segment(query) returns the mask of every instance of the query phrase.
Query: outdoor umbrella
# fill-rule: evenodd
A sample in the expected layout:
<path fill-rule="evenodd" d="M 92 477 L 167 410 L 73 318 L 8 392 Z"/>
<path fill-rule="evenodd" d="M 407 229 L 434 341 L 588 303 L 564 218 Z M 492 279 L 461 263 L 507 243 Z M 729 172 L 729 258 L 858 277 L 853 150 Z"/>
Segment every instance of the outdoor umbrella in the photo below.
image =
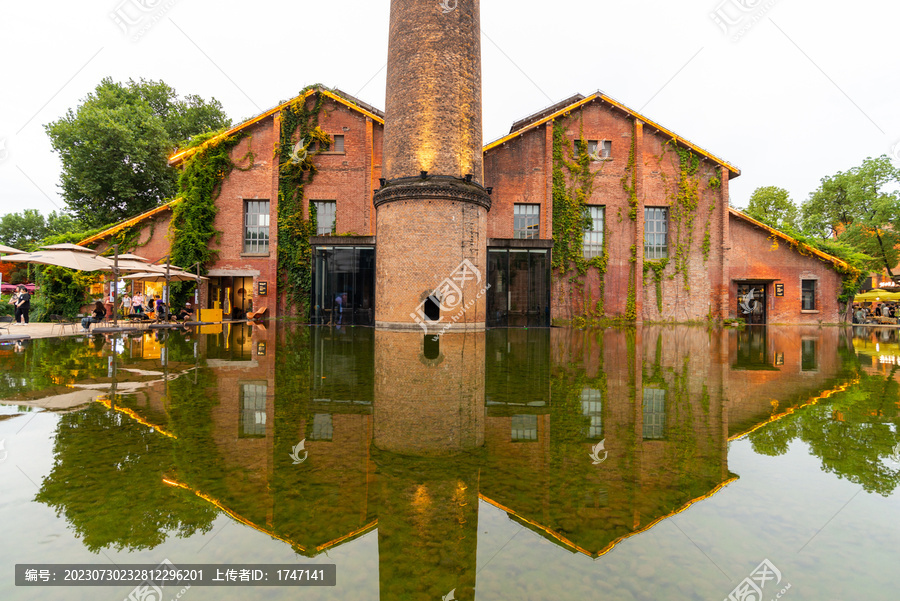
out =
<path fill-rule="evenodd" d="M 58 266 L 83 271 L 111 271 L 113 267 L 113 262 L 103 257 L 99 257 L 88 249 L 77 250 L 45 247 L 35 252 L 11 255 L 0 257 L 0 261 L 11 262 L 31 263 Z"/>
<path fill-rule="evenodd" d="M 134 273 L 124 277 L 121 279 L 149 282 L 167 282 L 166 273 L 148 272 L 143 273 Z M 170 270 L 168 278 L 168 281 L 198 281 L 198 276 L 188 272 L 177 270 Z M 199 276 L 199 280 L 205 280 L 209 278 L 203 276 Z"/>
<path fill-rule="evenodd" d="M 854 297 L 854 302 L 871 302 L 900 301 L 900 292 L 894 292 L 882 290 L 872 290 L 867 292 L 859 294 Z"/>
<path fill-rule="evenodd" d="M 21 254 L 25 252 L 11 247 L 0 244 L 0 253 L 13 254 Z"/>

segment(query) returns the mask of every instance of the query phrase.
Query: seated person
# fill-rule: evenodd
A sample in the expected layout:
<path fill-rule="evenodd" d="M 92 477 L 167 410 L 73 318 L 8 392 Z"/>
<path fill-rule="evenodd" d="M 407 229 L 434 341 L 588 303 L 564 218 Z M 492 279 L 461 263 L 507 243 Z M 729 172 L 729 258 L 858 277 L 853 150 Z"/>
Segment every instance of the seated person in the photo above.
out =
<path fill-rule="evenodd" d="M 178 320 L 182 320 L 187 321 L 193 319 L 193 308 L 191 302 L 186 302 L 185 306 L 180 310 L 176 317 Z"/>
<path fill-rule="evenodd" d="M 101 322 L 106 315 L 106 310 L 101 301 L 96 301 L 94 309 L 91 315 L 83 318 L 81 323 L 82 325 L 83 332 L 89 332 L 90 324 Z"/>

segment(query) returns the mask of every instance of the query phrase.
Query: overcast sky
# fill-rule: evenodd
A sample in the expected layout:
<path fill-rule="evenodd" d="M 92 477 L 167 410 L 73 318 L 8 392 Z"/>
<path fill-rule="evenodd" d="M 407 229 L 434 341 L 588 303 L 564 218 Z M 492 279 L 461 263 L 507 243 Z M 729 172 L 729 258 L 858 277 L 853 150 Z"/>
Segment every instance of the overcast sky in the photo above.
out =
<path fill-rule="evenodd" d="M 865 157 L 890 154 L 900 163 L 900 2 L 887 0 L 849 2 L 798 0 L 566 0 L 517 2 L 484 0 L 481 4 L 485 143 L 505 135 L 513 121 L 578 92 L 587 94 L 598 89 L 743 170 L 731 186 L 732 205 L 744 206 L 755 187 L 773 184 L 787 189 L 798 204 L 816 188 L 821 177 L 858 165 Z M 0 214 L 34 207 L 46 213 L 65 206 L 58 193 L 60 164 L 42 127 L 72 109 L 103 77 L 161 79 L 182 93 L 218 98 L 236 124 L 295 95 L 308 83 L 337 87 L 378 107 L 384 108 L 389 0 L 304 1 L 156 0 L 0 1 Z"/>

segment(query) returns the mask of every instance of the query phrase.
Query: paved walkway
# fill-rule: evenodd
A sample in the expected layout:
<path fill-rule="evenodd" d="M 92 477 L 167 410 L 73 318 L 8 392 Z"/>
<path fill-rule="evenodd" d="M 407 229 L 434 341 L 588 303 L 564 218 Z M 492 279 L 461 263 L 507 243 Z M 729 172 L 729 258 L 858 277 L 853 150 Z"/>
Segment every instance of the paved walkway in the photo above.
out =
<path fill-rule="evenodd" d="M 0 331 L 0 341 L 18 337 L 28 337 L 32 339 L 79 335 L 84 335 L 81 326 L 80 319 L 73 325 L 62 326 L 51 323 L 30 323 L 23 326 L 11 324 L 7 332 L 5 325 Z M 130 322 L 126 320 L 119 320 L 118 327 L 139 330 L 147 330 L 153 322 Z M 96 323 L 91 325 L 91 333 L 98 328 L 102 329 L 112 327 L 112 322 L 100 324 Z M 225 322 L 215 322 L 220 324 Z"/>

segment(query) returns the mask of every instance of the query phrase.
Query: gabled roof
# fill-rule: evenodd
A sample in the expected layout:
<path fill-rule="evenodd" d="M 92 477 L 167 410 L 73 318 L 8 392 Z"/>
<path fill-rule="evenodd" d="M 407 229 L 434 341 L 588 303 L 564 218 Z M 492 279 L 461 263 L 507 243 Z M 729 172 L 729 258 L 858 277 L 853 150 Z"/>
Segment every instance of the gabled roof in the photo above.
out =
<path fill-rule="evenodd" d="M 384 124 L 384 116 L 383 112 L 372 106 L 359 100 L 352 96 L 337 89 L 333 91 L 322 87 L 312 87 L 299 95 L 237 125 L 197 146 L 182 150 L 169 157 L 168 161 L 169 165 L 177 165 L 201 149 L 215 144 L 241 130 L 257 123 L 281 111 L 291 104 L 307 98 L 316 93 L 320 93 L 333 100 L 372 119 L 379 123 Z"/>
<path fill-rule="evenodd" d="M 785 241 L 792 245 L 803 249 L 804 253 L 808 253 L 815 256 L 823 261 L 832 263 L 836 267 L 846 272 L 857 271 L 853 267 L 846 262 L 838 258 L 817 249 L 794 238 L 789 235 L 759 221 L 732 207 L 729 208 L 730 215 L 743 220 L 757 227 L 766 231 L 772 235 Z"/>
<path fill-rule="evenodd" d="M 666 136 L 674 139 L 684 146 L 721 165 L 729 170 L 732 179 L 740 175 L 740 170 L 726 161 L 712 154 L 639 113 L 598 91 L 587 97 L 576 95 L 562 102 L 542 110 L 513 124 L 513 128 L 520 127 L 507 135 L 483 147 L 484 153 L 497 147 L 527 132 L 542 126 L 548 122 L 567 115 L 571 112 L 595 101 L 606 103 L 641 121 Z"/>
<path fill-rule="evenodd" d="M 119 223 L 79 242 L 78 245 L 86 245 L 101 241 L 115 234 L 124 229 L 138 224 L 144 221 L 148 220 L 156 215 L 168 210 L 171 210 L 173 206 L 181 201 L 181 197 Z"/>

